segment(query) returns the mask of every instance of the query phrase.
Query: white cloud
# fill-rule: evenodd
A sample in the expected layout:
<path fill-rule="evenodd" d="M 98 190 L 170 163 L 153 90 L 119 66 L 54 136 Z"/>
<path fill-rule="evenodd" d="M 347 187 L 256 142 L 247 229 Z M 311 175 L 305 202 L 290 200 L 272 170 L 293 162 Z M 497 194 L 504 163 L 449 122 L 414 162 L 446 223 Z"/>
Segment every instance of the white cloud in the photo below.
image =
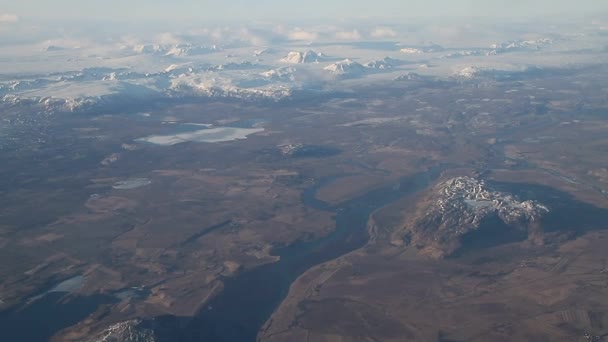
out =
<path fill-rule="evenodd" d="M 5 23 L 15 23 L 19 21 L 19 17 L 15 14 L 7 13 L 0 13 L 0 24 Z"/>
<path fill-rule="evenodd" d="M 335 34 L 335 38 L 341 40 L 357 40 L 361 39 L 361 36 L 357 29 L 350 31 L 344 31 L 336 32 Z"/>
<path fill-rule="evenodd" d="M 210 43 L 222 45 L 231 44 L 236 44 L 240 46 L 263 46 L 270 45 L 273 40 L 277 38 L 277 34 L 269 30 L 261 29 L 256 29 L 248 27 L 217 27 L 213 28 L 202 28 L 188 31 L 190 41 L 191 40 L 196 40 L 200 43 L 208 44 Z"/>
<path fill-rule="evenodd" d="M 237 37 L 242 41 L 246 42 L 254 46 L 262 46 L 269 45 L 271 40 L 272 40 L 272 36 L 269 32 L 265 32 L 261 30 L 253 30 L 249 28 L 241 28 L 237 33 Z"/>
<path fill-rule="evenodd" d="M 375 29 L 370 32 L 370 36 L 374 38 L 392 38 L 397 36 L 397 33 L 392 29 L 388 27 L 376 27 Z"/>
<path fill-rule="evenodd" d="M 158 35 L 157 34 L 156 41 L 160 44 L 165 44 L 172 45 L 179 44 L 183 42 L 181 38 L 180 38 L 174 34 L 169 32 L 165 32 Z"/>
<path fill-rule="evenodd" d="M 288 33 L 288 38 L 292 40 L 296 40 L 313 41 L 317 39 L 318 38 L 318 34 L 314 32 L 306 31 L 298 28 Z"/>

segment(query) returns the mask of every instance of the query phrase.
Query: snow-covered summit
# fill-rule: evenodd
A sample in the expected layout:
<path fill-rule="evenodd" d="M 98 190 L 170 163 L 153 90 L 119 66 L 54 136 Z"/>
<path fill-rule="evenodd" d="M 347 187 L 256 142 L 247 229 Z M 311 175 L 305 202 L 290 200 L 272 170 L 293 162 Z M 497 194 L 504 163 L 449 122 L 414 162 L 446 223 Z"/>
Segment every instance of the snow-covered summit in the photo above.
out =
<path fill-rule="evenodd" d="M 445 50 L 446 49 L 437 44 L 431 43 L 430 45 L 418 47 L 419 46 L 413 47 L 415 46 L 407 46 L 400 49 L 400 52 L 408 54 L 417 54 L 430 53 L 441 52 Z"/>
<path fill-rule="evenodd" d="M 403 62 L 403 61 L 389 57 L 386 57 L 382 59 L 369 62 L 364 65 L 365 67 L 373 69 L 390 69 L 398 66 L 404 63 Z"/>
<path fill-rule="evenodd" d="M 294 73 L 296 72 L 296 69 L 291 67 L 282 67 L 280 68 L 274 69 L 260 73 L 260 76 L 271 80 L 282 81 L 295 81 Z"/>
<path fill-rule="evenodd" d="M 132 48 L 132 51 L 138 54 L 148 54 L 170 56 L 176 57 L 187 56 L 195 56 L 222 50 L 218 46 L 214 45 L 209 46 L 188 44 L 175 44 L 171 45 L 151 44 L 144 44 L 142 45 L 137 45 Z"/>
<path fill-rule="evenodd" d="M 142 45 L 137 45 L 133 47 L 132 46 L 132 51 L 138 54 L 157 54 L 161 53 L 165 50 L 163 46 L 156 44 L 140 44 Z"/>
<path fill-rule="evenodd" d="M 328 71 L 337 76 L 357 76 L 366 73 L 366 67 L 361 64 L 350 59 L 346 59 L 329 65 L 324 68 L 324 70 Z"/>
<path fill-rule="evenodd" d="M 216 45 L 208 46 L 200 46 L 188 44 L 178 44 L 170 48 L 165 54 L 167 56 L 191 56 L 204 54 L 214 52 L 220 50 Z"/>
<path fill-rule="evenodd" d="M 523 50 L 530 51 L 539 50 L 544 47 L 553 44 L 553 40 L 548 38 L 539 38 L 541 39 L 529 40 L 514 40 L 505 42 L 498 44 L 492 44 L 490 47 L 491 50 L 486 55 L 494 55 L 507 52 L 514 51 L 519 51 Z"/>
<path fill-rule="evenodd" d="M 422 78 L 419 74 L 411 72 L 407 72 L 407 73 L 400 75 L 394 78 L 395 81 L 408 81 L 421 80 Z"/>
<path fill-rule="evenodd" d="M 296 64 L 307 63 L 318 63 L 324 60 L 325 56 L 321 53 L 310 50 L 302 52 L 294 51 L 287 53 L 289 54 L 279 61 L 286 63 Z"/>
<path fill-rule="evenodd" d="M 454 76 L 459 77 L 470 79 L 478 76 L 482 74 L 485 70 L 482 68 L 474 66 L 468 66 L 455 72 Z"/>

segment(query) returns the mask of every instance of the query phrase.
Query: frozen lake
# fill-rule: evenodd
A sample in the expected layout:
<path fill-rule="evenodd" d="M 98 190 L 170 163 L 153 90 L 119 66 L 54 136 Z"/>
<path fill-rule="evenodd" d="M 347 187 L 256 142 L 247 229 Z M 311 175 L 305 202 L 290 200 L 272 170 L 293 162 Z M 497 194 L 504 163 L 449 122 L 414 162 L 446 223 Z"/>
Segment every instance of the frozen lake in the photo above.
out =
<path fill-rule="evenodd" d="M 151 184 L 151 180 L 144 178 L 138 178 L 134 179 L 131 179 L 117 182 L 112 186 L 114 189 L 123 190 L 128 190 L 137 188 L 145 186 Z"/>
<path fill-rule="evenodd" d="M 168 135 L 154 135 L 140 138 L 135 141 L 141 142 L 145 142 L 163 146 L 170 146 L 185 142 L 203 142 L 212 143 L 232 141 L 245 139 L 250 135 L 264 131 L 264 128 L 255 127 L 251 128 L 227 127 L 216 127 L 197 130 L 189 132 L 184 132 Z"/>

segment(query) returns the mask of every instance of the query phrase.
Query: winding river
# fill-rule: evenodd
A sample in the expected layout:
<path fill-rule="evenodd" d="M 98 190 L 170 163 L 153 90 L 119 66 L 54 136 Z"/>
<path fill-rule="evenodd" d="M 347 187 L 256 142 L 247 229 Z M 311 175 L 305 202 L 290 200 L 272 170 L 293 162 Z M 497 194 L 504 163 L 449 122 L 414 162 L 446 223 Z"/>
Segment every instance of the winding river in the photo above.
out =
<path fill-rule="evenodd" d="M 287 295 L 291 284 L 308 269 L 362 247 L 368 242 L 367 221 L 373 212 L 399 199 L 422 190 L 438 177 L 441 169 L 435 168 L 374 190 L 336 206 L 331 206 L 316 197 L 318 190 L 337 178 L 323 179 L 304 191 L 301 199 L 307 206 L 335 214 L 336 229 L 323 238 L 309 242 L 301 242 L 274 250 L 273 254 L 280 256 L 280 260 L 245 272 L 233 278 L 224 278 L 224 290 L 193 317 L 162 316 L 143 323 L 156 331 L 158 341 L 197 341 L 242 342 L 255 341 L 259 330 L 263 326 Z M 76 278 L 51 287 L 30 305 L 0 313 L 0 340 L 23 341 L 45 341 L 56 332 L 85 318 L 101 304 L 117 302 L 117 298 L 109 296 L 76 297 L 66 303 L 64 297 Z M 512 193 L 523 200 L 534 199 L 548 205 L 552 212 L 543 219 L 543 229 L 547 232 L 558 231 L 571 232 L 573 236 L 597 229 L 607 229 L 608 211 L 578 201 L 570 195 L 549 187 L 538 185 L 488 182 L 496 190 Z M 481 248 L 495 241 L 482 233 L 472 237 L 468 242 L 471 248 Z"/>
<path fill-rule="evenodd" d="M 259 330 L 286 296 L 290 286 L 302 273 L 314 266 L 336 258 L 364 246 L 368 240 L 367 223 L 372 212 L 410 194 L 422 190 L 439 175 L 439 168 L 402 179 L 398 182 L 371 191 L 359 197 L 333 207 L 315 197 L 319 188 L 334 180 L 335 178 L 323 179 L 303 192 L 302 200 L 306 205 L 316 209 L 335 213 L 336 229 L 328 235 L 315 241 L 298 243 L 275 250 L 273 254 L 280 256 L 280 260 L 243 273 L 234 278 L 225 278 L 225 287 L 221 294 L 211 300 L 206 307 L 193 318 L 183 323 L 177 338 L 174 329 L 159 329 L 159 331 L 173 331 L 165 338 L 183 341 L 255 341 Z M 170 325 L 176 325 L 176 318 L 165 318 Z"/>

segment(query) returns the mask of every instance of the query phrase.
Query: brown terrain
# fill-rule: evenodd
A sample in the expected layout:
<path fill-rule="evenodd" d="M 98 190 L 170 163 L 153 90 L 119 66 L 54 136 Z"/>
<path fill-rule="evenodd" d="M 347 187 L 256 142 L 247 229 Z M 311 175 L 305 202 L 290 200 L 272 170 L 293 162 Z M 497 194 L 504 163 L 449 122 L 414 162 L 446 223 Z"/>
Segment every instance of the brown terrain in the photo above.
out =
<path fill-rule="evenodd" d="M 608 221 L 590 220 L 584 229 L 569 221 L 554 229 L 547 226 L 523 239 L 470 249 L 463 236 L 453 237 L 450 252 L 428 252 L 439 245 L 414 227 L 435 201 L 434 185 L 452 177 L 467 176 L 494 182 L 542 185 L 560 192 L 602 219 L 608 204 L 606 96 L 600 85 L 607 81 L 602 73 L 590 73 L 571 78 L 549 77 L 522 82 L 489 82 L 480 87 L 456 82 L 441 84 L 424 81 L 360 90 L 361 97 L 259 104 L 218 102 L 163 106 L 152 111 L 149 118 L 134 114 L 40 117 L 40 124 L 15 129 L 14 144 L 0 151 L 6 163 L 1 167 L 0 259 L 9 261 L 0 264 L 0 311 L 18 307 L 57 283 L 80 274 L 86 277 L 82 287 L 62 300 L 95 294 L 110 295 L 125 289 L 144 288 L 146 295 L 125 297 L 101 306 L 84 319 L 55 333 L 55 341 L 77 341 L 119 321 L 168 315 L 193 316 L 223 289 L 224 280 L 278 260 L 272 249 L 321 238 L 335 230 L 334 213 L 305 206 L 302 193 L 321 178 L 340 177 L 319 189 L 316 198 L 334 206 L 437 165 L 444 171 L 432 186 L 375 211 L 368 223 L 370 240 L 365 247 L 314 267 L 300 275 L 257 337 L 264 341 L 570 341 L 599 340 L 608 337 L 608 284 L 607 261 Z M 243 140 L 214 143 L 185 142 L 168 147 L 135 141 L 153 134 L 174 134 L 176 123 L 208 123 L 221 126 L 248 119 L 262 119 L 264 130 Z M 281 153 L 281 147 L 290 144 L 329 147 L 339 152 L 325 155 L 292 156 Z M 120 188 L 120 181 L 142 179 L 148 183 L 136 188 Z"/>
<path fill-rule="evenodd" d="M 518 241 L 461 253 L 445 258 L 429 252 L 427 247 L 404 243 L 403 237 L 429 209 L 429 198 L 436 196 L 431 187 L 415 199 L 407 198 L 375 212 L 369 223 L 370 243 L 364 248 L 309 270 L 294 283 L 287 298 L 258 335 L 262 341 L 576 341 L 604 340 L 608 335 L 607 302 L 608 277 L 605 269 L 608 253 L 604 247 L 607 237 L 608 221 L 604 218 L 591 231 L 578 229 L 584 224 L 584 212 L 574 212 L 573 222 L 557 231 L 547 232 Z M 460 160 L 479 147 L 473 169 L 453 168 L 444 172 L 441 180 L 457 176 L 479 176 L 492 181 L 543 185 L 563 192 L 595 208 L 608 208 L 605 162 L 607 145 L 605 115 L 597 115 L 590 109 L 571 118 L 567 106 L 559 111 L 567 116 L 556 115 L 549 100 L 550 115 L 524 115 L 508 123 L 491 114 L 478 115 L 473 119 L 460 121 L 473 127 L 479 136 L 470 135 L 467 149 L 453 148 Z M 510 131 L 508 136 L 501 136 L 502 129 Z M 452 136 L 456 145 L 460 139 Z"/>

